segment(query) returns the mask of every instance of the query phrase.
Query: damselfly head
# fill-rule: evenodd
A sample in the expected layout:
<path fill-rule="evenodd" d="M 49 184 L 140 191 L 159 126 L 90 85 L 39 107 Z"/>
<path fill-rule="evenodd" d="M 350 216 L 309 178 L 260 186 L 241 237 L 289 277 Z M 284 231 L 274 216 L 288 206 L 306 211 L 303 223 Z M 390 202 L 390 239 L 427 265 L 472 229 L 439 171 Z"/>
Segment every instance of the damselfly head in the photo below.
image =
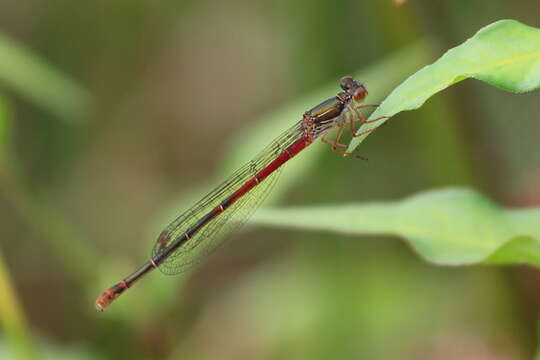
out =
<path fill-rule="evenodd" d="M 341 79 L 340 84 L 341 88 L 353 97 L 355 101 L 360 102 L 364 100 L 368 93 L 367 90 L 363 84 L 355 80 L 350 76 L 345 76 Z"/>
<path fill-rule="evenodd" d="M 347 91 L 354 86 L 355 81 L 356 82 L 352 76 L 347 75 L 347 76 L 342 77 L 340 81 L 340 87 L 345 91 Z"/>

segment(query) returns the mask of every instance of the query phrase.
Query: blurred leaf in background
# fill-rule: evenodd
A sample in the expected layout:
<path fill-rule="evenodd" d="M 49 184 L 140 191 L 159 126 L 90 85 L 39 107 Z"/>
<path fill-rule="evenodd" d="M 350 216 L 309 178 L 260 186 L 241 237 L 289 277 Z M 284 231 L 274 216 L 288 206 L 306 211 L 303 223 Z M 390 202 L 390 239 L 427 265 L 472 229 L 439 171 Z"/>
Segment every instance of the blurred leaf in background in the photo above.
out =
<path fill-rule="evenodd" d="M 8 160 L 8 144 L 11 137 L 11 125 L 8 120 L 9 114 L 9 110 L 8 105 L 6 101 L 3 97 L 0 97 L 0 165 L 1 173 L 6 172 L 6 163 Z"/>
<path fill-rule="evenodd" d="M 82 87 L 67 77 L 58 70 L 27 49 L 4 35 L 0 34 L 0 81 L 22 97 L 32 102 L 37 106 L 49 111 L 60 119 L 69 122 L 77 122 L 82 120 L 81 115 L 87 112 L 90 100 L 90 94 Z"/>

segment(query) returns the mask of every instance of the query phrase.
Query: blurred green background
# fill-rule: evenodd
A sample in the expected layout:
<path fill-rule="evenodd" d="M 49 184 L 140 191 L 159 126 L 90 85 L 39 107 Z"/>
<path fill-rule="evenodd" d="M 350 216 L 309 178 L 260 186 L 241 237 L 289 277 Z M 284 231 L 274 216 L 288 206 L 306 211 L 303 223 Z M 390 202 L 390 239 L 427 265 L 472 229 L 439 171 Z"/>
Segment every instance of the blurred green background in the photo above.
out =
<path fill-rule="evenodd" d="M 155 272 L 101 314 L 93 309 L 97 295 L 146 260 L 160 227 L 257 152 L 309 108 L 338 91 L 338 79 L 344 74 L 361 74 L 371 95 L 368 102 L 380 102 L 396 84 L 491 22 L 509 17 L 540 28 L 539 1 L 468 0 L 276 1 L 22 0 L 0 2 L 0 315 L 0 359 L 532 359 L 536 350 L 540 271 L 524 267 L 436 267 L 422 262 L 401 239 L 305 233 L 249 226 L 188 275 L 170 278 Z M 436 96 L 418 111 L 399 114 L 358 148 L 369 162 L 340 157 L 318 142 L 293 161 L 302 167 L 302 175 L 280 180 L 274 202 L 280 205 L 305 205 L 397 199 L 422 190 L 459 185 L 473 186 L 505 206 L 540 205 L 540 104 L 537 93 L 513 95 L 475 81 L 465 81 Z"/>

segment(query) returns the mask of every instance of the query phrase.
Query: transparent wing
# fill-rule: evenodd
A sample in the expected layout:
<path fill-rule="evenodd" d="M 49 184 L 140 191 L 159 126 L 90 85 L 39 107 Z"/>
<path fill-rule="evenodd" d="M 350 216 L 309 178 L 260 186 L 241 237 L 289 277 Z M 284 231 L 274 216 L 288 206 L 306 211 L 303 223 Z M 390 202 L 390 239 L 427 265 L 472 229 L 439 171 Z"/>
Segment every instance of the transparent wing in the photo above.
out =
<path fill-rule="evenodd" d="M 232 205 L 196 234 L 188 241 L 174 252 L 164 261 L 158 267 L 163 274 L 172 275 L 179 274 L 191 265 L 198 262 L 221 244 L 223 243 L 223 237 L 233 232 L 242 226 L 265 199 L 278 178 L 281 170 L 279 169 L 270 176 Z"/>
<path fill-rule="evenodd" d="M 159 269 L 164 273 L 170 275 L 179 274 L 192 264 L 197 262 L 220 244 L 223 237 L 240 228 L 265 199 L 277 180 L 281 170 L 278 169 L 209 222 L 159 264 Z M 168 248 L 177 239 L 181 237 L 201 219 L 227 198 L 246 182 L 251 179 L 271 162 L 289 146 L 302 137 L 301 125 L 297 123 L 269 145 L 257 156 L 234 173 L 225 181 L 191 208 L 182 214 L 163 230 L 152 250 L 152 257 L 158 256 L 162 252 L 166 252 Z"/>

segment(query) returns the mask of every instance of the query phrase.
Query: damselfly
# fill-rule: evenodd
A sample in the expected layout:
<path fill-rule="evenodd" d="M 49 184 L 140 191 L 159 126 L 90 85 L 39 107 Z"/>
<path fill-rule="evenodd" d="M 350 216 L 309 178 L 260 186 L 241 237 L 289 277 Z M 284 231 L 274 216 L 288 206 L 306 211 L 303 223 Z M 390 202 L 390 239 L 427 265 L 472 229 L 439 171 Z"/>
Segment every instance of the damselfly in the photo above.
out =
<path fill-rule="evenodd" d="M 108 306 L 127 289 L 152 270 L 157 268 L 166 274 L 178 274 L 197 259 L 215 247 L 217 243 L 216 238 L 239 227 L 260 204 L 265 198 L 276 181 L 282 165 L 320 137 L 323 142 L 330 144 L 333 150 L 343 155 L 359 156 L 342 149 L 347 146 L 339 142 L 345 128 L 349 127 L 352 136 L 360 136 L 375 130 L 375 128 L 356 133 L 355 123 L 369 123 L 383 119 L 366 120 L 358 110 L 377 105 L 359 105 L 368 94 L 364 85 L 349 76 L 344 76 L 339 83 L 342 90 L 335 96 L 326 100 L 304 113 L 302 119 L 276 139 L 257 156 L 234 173 L 229 178 L 192 207 L 183 213 L 161 232 L 154 246 L 150 260 L 117 284 L 104 291 L 96 301 L 96 308 L 101 311 Z M 331 130 L 338 127 L 337 133 L 333 141 L 327 138 Z"/>

